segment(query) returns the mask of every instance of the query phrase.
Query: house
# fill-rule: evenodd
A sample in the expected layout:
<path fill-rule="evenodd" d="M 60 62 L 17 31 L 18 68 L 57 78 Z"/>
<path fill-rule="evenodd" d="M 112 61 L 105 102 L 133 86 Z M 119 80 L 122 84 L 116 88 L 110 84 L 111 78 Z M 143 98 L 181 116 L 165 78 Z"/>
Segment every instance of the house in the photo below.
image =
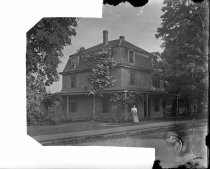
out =
<path fill-rule="evenodd" d="M 109 95 L 114 92 L 124 92 L 126 96 L 126 92 L 131 91 L 139 94 L 139 98 L 137 100 L 136 105 L 138 109 L 138 115 L 139 119 L 146 119 L 156 117 L 163 117 L 164 115 L 162 101 L 167 94 L 163 88 L 163 84 L 159 81 L 157 72 L 153 68 L 150 58 L 152 55 L 148 52 L 126 41 L 124 36 L 120 36 L 118 39 L 109 41 L 108 38 L 108 30 L 103 30 L 103 43 L 97 45 L 84 50 L 87 54 L 89 53 L 102 51 L 106 47 L 111 48 L 113 57 L 116 63 L 114 70 L 111 73 L 116 82 L 115 86 L 106 90 L 104 97 L 100 97 L 96 99 L 96 116 L 98 120 L 109 121 L 118 113 L 118 119 L 123 112 L 122 106 L 111 101 Z M 70 56 L 68 61 L 64 69 L 60 74 L 62 75 L 62 87 L 61 94 L 63 98 L 62 111 L 66 114 L 66 119 L 75 120 L 86 120 L 90 119 L 93 107 L 93 99 L 88 93 L 88 89 L 90 86 L 87 79 L 91 72 L 86 66 L 81 63 L 79 55 L 77 53 Z M 145 99 L 142 99 L 142 94 Z"/>

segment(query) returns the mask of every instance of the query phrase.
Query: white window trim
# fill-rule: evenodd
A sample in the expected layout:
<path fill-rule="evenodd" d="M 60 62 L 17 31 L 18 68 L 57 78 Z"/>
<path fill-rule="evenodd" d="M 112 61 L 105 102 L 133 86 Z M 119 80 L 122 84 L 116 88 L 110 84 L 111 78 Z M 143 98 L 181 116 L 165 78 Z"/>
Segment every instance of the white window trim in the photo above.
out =
<path fill-rule="evenodd" d="M 77 56 L 75 56 L 71 58 L 71 68 L 73 69 L 77 68 L 79 61 L 79 57 Z M 76 64 L 76 67 L 73 67 L 74 62 L 75 64 L 76 62 L 75 66 Z"/>
<path fill-rule="evenodd" d="M 129 64 L 134 65 L 135 63 L 135 56 L 136 52 L 133 50 L 128 50 L 127 55 L 127 59 Z M 129 52 L 132 51 L 133 53 L 133 63 L 130 62 Z"/>

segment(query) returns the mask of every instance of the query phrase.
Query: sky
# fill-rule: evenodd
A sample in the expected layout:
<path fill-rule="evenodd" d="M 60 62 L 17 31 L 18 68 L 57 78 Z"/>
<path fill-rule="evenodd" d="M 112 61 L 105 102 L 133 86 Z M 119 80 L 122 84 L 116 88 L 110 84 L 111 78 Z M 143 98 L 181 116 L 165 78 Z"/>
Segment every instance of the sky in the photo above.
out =
<path fill-rule="evenodd" d="M 88 48 L 103 42 L 103 30 L 108 30 L 108 40 L 112 40 L 117 39 L 121 36 L 125 36 L 125 40 L 149 52 L 161 51 L 160 45 L 163 44 L 161 40 L 155 38 L 155 34 L 157 29 L 161 24 L 161 19 L 160 17 L 162 14 L 161 8 L 164 6 L 162 0 L 150 0 L 145 6 L 141 7 L 134 7 L 127 2 L 126 3 L 122 3 L 117 6 L 105 5 L 103 7 L 103 18 L 79 18 L 78 25 L 76 29 L 77 35 L 71 38 L 72 40 L 72 44 L 64 48 L 63 53 L 64 55 L 61 60 L 62 62 L 58 67 L 58 72 L 62 72 L 68 60 L 68 56 L 76 52 L 79 47 L 83 47 Z M 62 78 L 60 74 L 60 80 L 49 87 L 48 90 L 53 93 L 56 92 L 60 92 L 62 87 Z"/>

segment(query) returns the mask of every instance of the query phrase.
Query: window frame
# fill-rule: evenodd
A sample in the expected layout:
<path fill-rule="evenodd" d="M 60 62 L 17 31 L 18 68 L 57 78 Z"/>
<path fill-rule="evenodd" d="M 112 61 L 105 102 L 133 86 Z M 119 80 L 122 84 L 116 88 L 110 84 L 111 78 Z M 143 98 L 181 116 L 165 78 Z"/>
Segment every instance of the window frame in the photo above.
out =
<path fill-rule="evenodd" d="M 128 59 L 129 64 L 133 64 L 131 65 L 135 64 L 135 52 L 132 50 L 128 50 L 128 55 L 127 53 Z M 130 52 L 132 52 L 133 53 L 132 58 L 132 63 L 130 57 Z"/>
<path fill-rule="evenodd" d="M 76 69 L 77 67 L 77 63 L 76 62 L 72 62 L 72 69 Z"/>
<path fill-rule="evenodd" d="M 102 103 L 101 110 L 102 108 L 101 112 L 105 114 L 108 113 L 109 113 L 109 99 L 105 97 L 106 98 L 102 98 Z M 105 103 L 105 104 L 104 105 L 104 103 Z"/>
<path fill-rule="evenodd" d="M 76 100 L 69 100 L 69 113 L 77 113 L 78 111 L 78 104 Z M 72 106 L 73 108 L 72 103 L 74 106 L 75 111 L 72 111 Z"/>
<path fill-rule="evenodd" d="M 153 86 L 156 88 L 160 88 L 161 84 L 160 85 L 160 80 L 159 75 L 155 74 L 154 76 L 153 74 Z"/>
<path fill-rule="evenodd" d="M 72 57 L 71 58 L 71 69 L 76 69 L 79 63 L 79 57 L 78 56 L 74 56 Z"/>
<path fill-rule="evenodd" d="M 154 102 L 153 104 L 154 108 L 153 106 L 154 112 L 160 112 L 160 100 L 157 98 L 155 98 L 153 102 Z"/>

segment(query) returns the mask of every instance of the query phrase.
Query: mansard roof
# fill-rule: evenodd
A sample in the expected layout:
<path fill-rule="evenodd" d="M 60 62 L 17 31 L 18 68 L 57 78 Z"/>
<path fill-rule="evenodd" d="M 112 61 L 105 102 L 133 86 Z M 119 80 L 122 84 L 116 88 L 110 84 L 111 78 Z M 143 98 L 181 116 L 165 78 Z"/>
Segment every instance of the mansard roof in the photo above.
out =
<path fill-rule="evenodd" d="M 134 50 L 138 52 L 146 55 L 151 56 L 152 54 L 131 43 L 125 40 L 119 39 L 114 40 L 108 41 L 108 43 L 105 47 L 103 43 L 101 43 L 92 47 L 86 49 L 85 52 L 88 53 L 99 51 L 105 48 L 111 48 L 120 46 L 126 48 Z M 76 53 L 74 54 L 69 56 L 69 57 L 77 55 Z"/>
<path fill-rule="evenodd" d="M 137 52 L 137 54 L 140 54 L 137 59 L 138 59 L 138 62 L 142 64 L 137 66 L 140 68 L 146 70 L 153 71 L 152 65 L 150 60 L 149 57 L 154 55 L 152 55 L 152 54 L 129 42 L 125 40 L 124 36 L 121 36 L 117 39 L 109 41 L 107 40 L 106 46 L 104 42 L 86 49 L 85 50 L 86 53 L 89 54 L 94 52 L 98 52 L 104 50 L 102 49 L 107 48 L 122 47 Z M 70 68 L 70 59 L 69 59 L 64 69 L 62 73 L 69 72 Z M 83 69 L 87 67 L 83 64 L 79 64 L 81 65 L 78 65 L 77 69 Z M 68 57 L 73 57 L 79 55 L 76 53 L 71 55 Z"/>

